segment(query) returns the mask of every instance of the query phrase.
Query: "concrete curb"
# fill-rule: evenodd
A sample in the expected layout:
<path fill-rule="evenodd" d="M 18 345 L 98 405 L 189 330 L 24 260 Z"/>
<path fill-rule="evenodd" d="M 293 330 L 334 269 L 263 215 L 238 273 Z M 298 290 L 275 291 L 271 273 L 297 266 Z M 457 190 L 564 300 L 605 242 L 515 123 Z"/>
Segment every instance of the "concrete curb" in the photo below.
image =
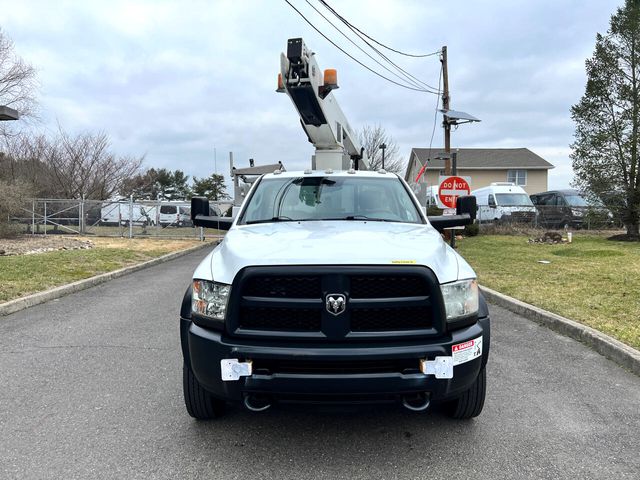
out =
<path fill-rule="evenodd" d="M 27 308 L 36 305 L 71 294 L 128 274 L 162 263 L 169 261 L 205 248 L 215 246 L 215 242 L 206 242 L 184 250 L 174 252 L 152 259 L 148 261 L 74 282 L 13 300 L 4 303 L 0 303 L 0 317 L 8 315 Z"/>
<path fill-rule="evenodd" d="M 564 335 L 574 339 L 589 346 L 602 355 L 640 376 L 640 352 L 609 336 L 592 328 L 518 300 L 483 286 L 479 287 L 486 299 L 491 302 Z"/>

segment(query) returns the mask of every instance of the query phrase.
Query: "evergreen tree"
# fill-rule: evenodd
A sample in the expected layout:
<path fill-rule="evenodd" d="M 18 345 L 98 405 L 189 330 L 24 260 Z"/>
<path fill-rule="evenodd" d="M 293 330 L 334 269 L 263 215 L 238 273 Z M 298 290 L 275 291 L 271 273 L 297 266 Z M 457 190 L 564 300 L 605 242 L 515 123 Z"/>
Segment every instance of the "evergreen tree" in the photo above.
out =
<path fill-rule="evenodd" d="M 572 107 L 572 117 L 576 125 L 572 157 L 573 168 L 576 176 L 575 185 L 593 198 L 601 201 L 623 222 L 629 238 L 640 239 L 639 227 L 640 221 L 640 166 L 639 162 L 640 126 L 640 0 L 628 0 L 610 19 L 610 27 L 606 35 L 597 34 L 594 55 L 586 61 L 587 83 L 585 93 L 580 102 Z"/>
<path fill-rule="evenodd" d="M 200 196 L 204 196 L 214 201 L 219 200 L 225 200 L 230 198 L 226 191 L 226 187 L 223 175 L 215 174 L 215 173 L 208 177 L 200 179 L 194 177 L 193 191 L 193 195 Z"/>

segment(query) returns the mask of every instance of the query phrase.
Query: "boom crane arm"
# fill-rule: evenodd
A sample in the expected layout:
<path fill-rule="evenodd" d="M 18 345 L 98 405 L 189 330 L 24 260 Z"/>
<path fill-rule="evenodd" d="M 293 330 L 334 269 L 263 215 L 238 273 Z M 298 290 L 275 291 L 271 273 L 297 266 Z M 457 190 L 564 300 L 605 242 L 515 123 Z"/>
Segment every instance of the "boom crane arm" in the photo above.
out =
<path fill-rule="evenodd" d="M 352 162 L 355 169 L 369 169 L 369 163 L 355 133 L 349 124 L 336 99 L 332 93 L 334 89 L 338 88 L 336 70 L 328 69 L 322 74 L 315 58 L 315 54 L 308 49 L 301 38 L 288 39 L 287 54 L 281 53 L 281 72 L 278 79 L 278 92 L 285 92 L 292 101 L 300 116 L 301 124 L 309 140 L 315 146 L 315 154 L 312 160 L 312 169 L 327 169 L 346 170 L 351 168 Z"/>

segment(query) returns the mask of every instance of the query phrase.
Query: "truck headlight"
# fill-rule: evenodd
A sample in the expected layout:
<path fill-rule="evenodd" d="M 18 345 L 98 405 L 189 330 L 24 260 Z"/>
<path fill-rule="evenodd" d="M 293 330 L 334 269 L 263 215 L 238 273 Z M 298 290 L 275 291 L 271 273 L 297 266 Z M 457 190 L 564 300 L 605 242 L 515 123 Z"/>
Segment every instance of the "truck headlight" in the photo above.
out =
<path fill-rule="evenodd" d="M 230 290 L 230 285 L 204 280 L 193 280 L 192 297 L 192 312 L 215 319 L 224 321 L 225 319 L 228 298 Z"/>
<path fill-rule="evenodd" d="M 572 215 L 577 217 L 581 217 L 584 216 L 585 211 L 576 209 L 571 209 Z"/>
<path fill-rule="evenodd" d="M 479 298 L 477 281 L 474 279 L 468 279 L 440 285 L 444 301 L 447 321 L 452 321 L 458 318 L 476 314 L 479 307 Z"/>

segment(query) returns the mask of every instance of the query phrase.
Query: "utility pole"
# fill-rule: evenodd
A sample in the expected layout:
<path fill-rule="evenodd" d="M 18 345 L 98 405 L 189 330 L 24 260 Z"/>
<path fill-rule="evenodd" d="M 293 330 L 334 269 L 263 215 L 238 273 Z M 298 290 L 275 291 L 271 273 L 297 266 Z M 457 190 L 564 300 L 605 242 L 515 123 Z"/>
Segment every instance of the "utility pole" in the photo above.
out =
<path fill-rule="evenodd" d="M 387 147 L 385 143 L 383 143 L 380 146 L 381 151 L 382 149 L 382 168 L 384 171 L 385 165 L 385 150 Z"/>
<path fill-rule="evenodd" d="M 442 107 L 445 112 L 449 110 L 450 106 L 450 101 L 448 79 L 447 48 L 447 46 L 443 46 L 442 49 L 441 61 L 442 65 L 443 85 L 442 102 Z M 443 118 L 445 148 L 445 175 L 451 175 L 451 164 L 450 153 L 451 149 L 450 140 L 451 126 L 448 121 L 446 114 Z"/>
<path fill-rule="evenodd" d="M 457 176 L 457 152 L 458 151 L 454 152 L 449 156 L 448 157 L 446 161 L 450 162 L 452 163 L 451 168 L 451 174 L 455 176 L 456 174 Z M 455 230 L 450 230 L 450 246 L 455 249 L 456 248 L 455 239 Z M 450 158 L 451 160 L 448 159 Z"/>

